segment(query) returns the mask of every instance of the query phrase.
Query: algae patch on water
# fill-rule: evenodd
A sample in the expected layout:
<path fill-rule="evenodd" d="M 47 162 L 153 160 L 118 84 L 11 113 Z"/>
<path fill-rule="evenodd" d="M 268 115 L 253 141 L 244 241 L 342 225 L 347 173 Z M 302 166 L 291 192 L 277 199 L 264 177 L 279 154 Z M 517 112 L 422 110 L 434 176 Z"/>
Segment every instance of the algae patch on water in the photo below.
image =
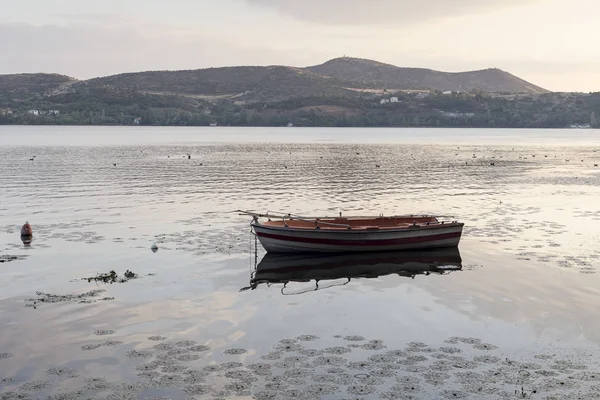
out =
<path fill-rule="evenodd" d="M 325 397 L 361 399 L 482 398 L 579 398 L 579 393 L 586 393 L 588 398 L 597 398 L 600 394 L 600 375 L 598 362 L 580 353 L 550 356 L 532 354 L 516 361 L 501 356 L 502 350 L 477 338 L 455 337 L 447 339 L 454 347 L 438 347 L 419 342 L 407 343 L 404 348 L 388 349 L 389 344 L 379 340 L 368 341 L 369 346 L 352 347 L 354 341 L 339 337 L 319 339 L 303 342 L 298 339 L 283 339 L 273 344 L 266 354 L 251 355 L 251 349 L 235 347 L 215 352 L 197 350 L 211 350 L 209 346 L 190 340 L 169 341 L 163 336 L 151 336 L 139 348 L 116 350 L 126 356 L 139 382 L 110 382 L 104 377 L 85 377 L 85 383 L 72 398 L 139 398 L 148 390 L 167 390 L 174 394 L 212 398 L 296 399 L 317 400 Z M 80 372 L 66 366 L 58 366 L 47 369 L 46 374 L 53 377 L 52 387 L 44 381 L 19 382 L 3 381 L 13 389 L 12 397 L 28 395 L 32 392 L 54 398 L 61 395 L 58 381 L 65 382 L 76 377 Z M 122 342 L 111 341 L 81 347 L 82 350 L 96 350 L 106 352 L 108 347 L 122 345 Z M 312 349 L 303 348 L 310 343 Z"/>
<path fill-rule="evenodd" d="M 0 255 L 0 263 L 6 263 L 19 260 L 23 260 L 28 256 L 24 255 L 11 255 L 7 254 L 9 255 Z"/>
<path fill-rule="evenodd" d="M 100 273 L 93 277 L 81 278 L 89 283 L 93 282 L 114 283 L 124 283 L 132 279 L 138 278 L 138 275 L 127 269 L 123 277 L 119 277 L 119 276 L 113 269 L 107 273 Z"/>
<path fill-rule="evenodd" d="M 113 300 L 113 297 L 100 297 L 100 295 L 106 291 L 102 289 L 97 289 L 77 294 L 52 294 L 39 291 L 35 294 L 39 297 L 26 299 L 26 306 L 36 308 L 42 304 L 53 303 L 74 302 L 82 304 L 90 304 L 98 301 Z"/>

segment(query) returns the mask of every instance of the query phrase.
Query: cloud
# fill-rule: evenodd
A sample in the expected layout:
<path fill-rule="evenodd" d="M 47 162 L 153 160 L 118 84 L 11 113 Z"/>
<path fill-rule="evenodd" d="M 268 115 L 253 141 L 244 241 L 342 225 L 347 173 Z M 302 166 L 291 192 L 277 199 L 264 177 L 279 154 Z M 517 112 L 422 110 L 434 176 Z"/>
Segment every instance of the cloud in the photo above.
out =
<path fill-rule="evenodd" d="M 124 25 L 113 22 L 103 26 L 94 24 L 45 25 L 37 26 L 24 23 L 0 24 L 0 38 L 10 38 L 0 40 L 0 54 L 11 54 L 0 63 L 0 73 L 47 72 L 61 73 L 79 78 L 87 78 L 127 72 L 151 70 L 163 70 L 192 69 L 233 65 L 259 65 L 280 64 L 286 60 L 292 63 L 302 64 L 307 62 L 308 53 L 292 48 L 288 51 L 280 50 L 266 46 L 260 47 L 224 39 L 218 39 L 188 32 L 184 35 L 179 32 L 171 32 L 164 30 L 149 32 L 134 25 Z"/>
<path fill-rule="evenodd" d="M 519 77 L 551 90 L 568 92 L 573 91 L 587 92 L 592 91 L 600 91 L 600 61 L 595 61 L 579 62 L 566 59 L 549 60 L 529 59 L 525 58 L 520 60 L 508 59 L 495 61 L 493 65 L 500 65 L 502 69 L 507 70 Z"/>
<path fill-rule="evenodd" d="M 231 11 L 233 19 L 240 17 L 239 23 L 223 25 L 219 18 L 205 23 L 182 23 L 180 19 L 167 18 L 156 20 L 140 15 L 87 14 L 83 13 L 64 14 L 55 13 L 53 22 L 35 24 L 28 22 L 0 22 L 0 54 L 5 55 L 0 63 L 0 73 L 55 72 L 81 78 L 87 78 L 134 71 L 192 69 L 238 65 L 313 65 L 344 55 L 372 59 L 400 66 L 421 67 L 455 72 L 459 71 L 498 67 L 550 90 L 600 90 L 600 56 L 591 51 L 589 41 L 580 40 L 594 35 L 593 12 L 580 16 L 577 24 L 568 25 L 568 29 L 556 29 L 563 17 L 573 17 L 580 11 L 561 8 L 565 4 L 556 0 L 554 6 L 536 7 L 535 0 L 528 0 L 529 7 L 508 9 L 486 16 L 457 16 L 461 13 L 454 10 L 456 18 L 432 21 L 419 25 L 398 24 L 375 27 L 364 25 L 318 25 L 276 17 L 277 13 L 254 10 L 254 18 L 248 18 L 246 11 Z M 423 11 L 414 0 L 403 3 L 416 21 Z M 530 25 L 526 22 L 537 11 L 542 24 Z M 471 0 L 457 0 L 452 4 L 458 11 Z M 363 5 L 348 1 L 347 10 L 360 10 Z M 322 0 L 324 10 L 337 0 Z M 306 0 L 307 11 L 316 4 L 316 0 Z M 234 0 L 268 4 L 269 0 Z M 423 0 L 429 6 L 440 0 Z M 382 5 L 384 0 L 374 0 L 374 5 Z M 569 0 L 581 5 L 587 0 Z M 514 0 L 506 0 L 505 4 L 514 4 Z M 399 6 L 390 3 L 392 11 Z M 426 17 L 437 14 L 430 12 Z"/>
<path fill-rule="evenodd" d="M 327 24 L 358 25 L 376 25 L 413 24 L 436 18 L 458 16 L 522 5 L 542 0 L 243 0 L 248 4 L 274 10 L 281 14 L 302 20 Z"/>

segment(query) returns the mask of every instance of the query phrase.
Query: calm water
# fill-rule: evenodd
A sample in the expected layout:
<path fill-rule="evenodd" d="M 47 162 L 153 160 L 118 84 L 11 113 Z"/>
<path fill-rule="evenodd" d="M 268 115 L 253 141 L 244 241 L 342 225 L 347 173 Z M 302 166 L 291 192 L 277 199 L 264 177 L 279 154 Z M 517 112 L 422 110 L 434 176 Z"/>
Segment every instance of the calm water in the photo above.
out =
<path fill-rule="evenodd" d="M 0 127 L 0 399 L 27 398 L 170 398 L 350 399 L 535 398 L 600 398 L 600 324 L 597 301 L 600 291 L 600 200 L 600 131 L 507 130 L 148 128 Z M 450 215 L 467 223 L 458 253 L 395 255 L 392 260 L 372 258 L 301 261 L 320 269 L 303 275 L 278 274 L 271 282 L 255 283 L 261 266 L 298 265 L 298 260 L 266 257 L 251 237 L 248 219 L 233 212 L 238 209 L 286 211 L 309 215 L 423 213 Z M 139 278 L 112 284 L 83 280 L 113 270 L 121 276 L 129 269 Z M 33 242 L 27 247 L 19 238 L 19 228 L 27 220 L 34 226 Z M 377 263 L 379 277 L 353 277 Z M 343 265 L 338 274 L 326 273 L 330 264 Z M 156 254 L 149 249 L 154 242 L 160 247 Z"/>

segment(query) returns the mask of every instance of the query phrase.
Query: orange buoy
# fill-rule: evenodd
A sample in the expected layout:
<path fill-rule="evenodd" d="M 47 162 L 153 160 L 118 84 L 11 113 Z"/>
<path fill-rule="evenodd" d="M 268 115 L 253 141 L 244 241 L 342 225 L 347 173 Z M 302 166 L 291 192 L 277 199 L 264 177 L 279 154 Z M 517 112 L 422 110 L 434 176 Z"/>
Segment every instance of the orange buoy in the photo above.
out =
<path fill-rule="evenodd" d="M 27 222 L 22 226 L 20 233 L 21 231 L 21 236 L 32 236 L 32 229 L 31 225 Z"/>

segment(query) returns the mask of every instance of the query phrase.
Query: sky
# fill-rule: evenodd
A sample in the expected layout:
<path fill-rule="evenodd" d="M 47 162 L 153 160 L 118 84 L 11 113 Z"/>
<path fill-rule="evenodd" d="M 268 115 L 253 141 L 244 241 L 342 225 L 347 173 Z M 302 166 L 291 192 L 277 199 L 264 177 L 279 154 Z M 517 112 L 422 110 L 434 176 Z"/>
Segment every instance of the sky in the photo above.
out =
<path fill-rule="evenodd" d="M 191 69 L 238 65 L 282 65 L 305 66 L 320 64 L 332 58 L 346 56 L 372 59 L 404 67 L 420 67 L 453 72 L 497 67 L 552 91 L 600 91 L 600 54 L 596 43 L 600 30 L 600 1 L 594 0 L 107 0 L 100 1 L 80 0 L 0 0 L 0 73 L 46 72 L 59 73 L 82 79 L 134 71 Z"/>

